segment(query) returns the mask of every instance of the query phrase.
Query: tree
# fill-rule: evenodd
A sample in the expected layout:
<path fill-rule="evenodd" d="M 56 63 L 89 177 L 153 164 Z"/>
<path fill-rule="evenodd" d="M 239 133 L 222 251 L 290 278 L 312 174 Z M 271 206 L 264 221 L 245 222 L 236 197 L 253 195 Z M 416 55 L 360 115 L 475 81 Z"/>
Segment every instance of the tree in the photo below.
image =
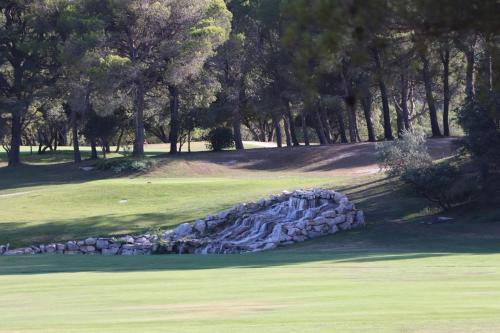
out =
<path fill-rule="evenodd" d="M 134 155 L 141 157 L 144 153 L 144 112 L 146 108 L 145 95 L 158 84 L 164 84 L 170 92 L 171 128 L 170 133 L 171 153 L 177 153 L 178 119 L 178 87 L 187 77 L 197 74 L 201 69 L 206 59 L 213 55 L 216 48 L 224 42 L 229 34 L 231 15 L 222 0 L 183 0 L 179 1 L 165 0 L 125 0 L 111 0 L 112 18 L 107 29 L 109 36 L 108 43 L 117 54 L 130 62 L 131 74 L 123 83 L 131 88 L 134 96 L 135 130 Z"/>
<path fill-rule="evenodd" d="M 9 166 L 17 166 L 20 162 L 20 151 L 22 132 L 25 115 L 40 89 L 53 81 L 57 71 L 57 47 L 60 41 L 56 36 L 56 22 L 59 14 L 58 3 L 46 0 L 1 0 L 0 5 L 0 95 L 4 105 L 9 104 L 9 108 L 11 128 L 11 139 L 9 151 Z"/>

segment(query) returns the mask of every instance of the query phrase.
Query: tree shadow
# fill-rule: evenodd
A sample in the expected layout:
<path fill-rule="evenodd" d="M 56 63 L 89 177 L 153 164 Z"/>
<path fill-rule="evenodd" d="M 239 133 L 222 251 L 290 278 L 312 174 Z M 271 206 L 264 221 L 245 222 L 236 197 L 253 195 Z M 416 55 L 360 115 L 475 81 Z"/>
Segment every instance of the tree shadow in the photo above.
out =
<path fill-rule="evenodd" d="M 368 223 L 366 228 L 349 231 L 266 252 L 235 255 L 177 255 L 126 257 L 80 256 L 64 256 L 0 257 L 0 275 L 61 273 L 80 272 L 129 272 L 214 269 L 225 268 L 262 268 L 311 263 L 367 263 L 384 261 L 413 260 L 461 254 L 479 255 L 500 253 L 500 222 L 500 212 L 497 208 L 485 208 L 481 211 L 490 219 L 475 221 L 475 215 L 461 211 L 449 213 L 455 218 L 455 222 L 432 225 L 422 224 L 429 217 L 421 211 L 428 206 L 425 201 L 408 193 L 396 180 L 387 179 L 379 181 L 369 181 L 353 186 L 345 187 L 346 192 L 356 193 L 356 205 L 365 211 Z M 102 216 L 92 219 L 85 219 L 75 224 L 71 232 L 83 235 L 99 235 L 104 230 L 117 231 L 121 227 L 119 222 L 124 221 L 123 217 Z M 60 227 L 60 223 L 57 221 L 39 226 L 10 226 L 10 228 L 26 228 L 21 232 L 47 234 Z M 157 221 L 158 226 L 162 226 L 162 222 L 176 217 L 166 218 L 165 214 L 145 214 L 127 217 L 131 223 L 140 223 L 147 219 Z"/>

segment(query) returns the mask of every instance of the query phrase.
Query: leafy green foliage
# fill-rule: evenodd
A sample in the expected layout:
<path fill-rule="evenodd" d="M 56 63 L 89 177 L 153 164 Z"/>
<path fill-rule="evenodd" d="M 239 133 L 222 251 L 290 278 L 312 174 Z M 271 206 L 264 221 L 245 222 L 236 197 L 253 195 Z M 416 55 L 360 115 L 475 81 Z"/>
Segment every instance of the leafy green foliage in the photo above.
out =
<path fill-rule="evenodd" d="M 463 145 L 474 157 L 481 165 L 484 174 L 489 174 L 492 169 L 497 170 L 500 162 L 500 129 L 495 122 L 495 115 L 500 113 L 500 95 L 492 93 L 487 96 L 467 103 L 457 111 L 458 120 L 467 135 L 462 141 Z"/>
<path fill-rule="evenodd" d="M 384 142 L 377 144 L 377 158 L 383 169 L 391 176 L 400 176 L 409 171 L 429 166 L 432 164 L 432 160 L 427 148 L 425 134 L 411 130 L 403 131 L 402 137 L 394 140 L 395 141 Z"/>
<path fill-rule="evenodd" d="M 230 128 L 221 127 L 213 129 L 208 133 L 207 138 L 208 143 L 207 144 L 207 148 L 214 151 L 219 151 L 225 149 L 234 147 L 234 139 L 232 131 Z"/>
<path fill-rule="evenodd" d="M 155 167 L 157 163 L 155 160 L 149 159 L 134 159 L 125 158 L 121 159 L 107 159 L 99 160 L 96 164 L 96 168 L 99 170 L 105 171 L 109 170 L 113 172 L 118 174 L 122 173 L 126 173 L 145 172 Z"/>
<path fill-rule="evenodd" d="M 437 204 L 444 209 L 449 209 L 456 205 L 460 205 L 469 201 L 477 194 L 480 188 L 480 180 L 475 175 L 463 175 L 459 167 L 448 162 L 444 162 L 436 165 L 432 165 L 406 170 L 402 175 L 402 180 L 411 185 L 416 192 L 432 202 Z"/>

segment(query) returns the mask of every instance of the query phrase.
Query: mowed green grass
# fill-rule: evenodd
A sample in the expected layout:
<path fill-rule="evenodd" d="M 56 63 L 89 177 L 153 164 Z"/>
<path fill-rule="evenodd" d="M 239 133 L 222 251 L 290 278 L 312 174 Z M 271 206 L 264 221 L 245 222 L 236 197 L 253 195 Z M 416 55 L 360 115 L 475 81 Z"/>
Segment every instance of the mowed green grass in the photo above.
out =
<path fill-rule="evenodd" d="M 221 256 L 161 256 L 126 258 L 80 257 L 49 257 L 0 258 L 0 332 L 184 332 L 188 333 L 277 332 L 378 332 L 382 333 L 403 332 L 500 332 L 500 254 L 491 252 L 431 252 L 423 248 L 412 250 L 344 250 L 331 246 L 337 240 L 332 236 L 324 240 L 320 249 L 306 245 L 261 254 Z M 478 242 L 480 250 L 485 248 Z"/>
<path fill-rule="evenodd" d="M 124 178 L 82 181 L 74 183 L 25 187 L 0 191 L 0 218 L 1 242 L 19 246 L 40 242 L 61 241 L 98 235 L 140 233 L 152 228 L 163 228 L 194 220 L 230 207 L 238 203 L 256 199 L 288 189 L 327 185 L 332 183 L 332 179 L 325 177 L 274 176 L 268 177 L 213 178 L 209 177 L 187 178 Z"/>
<path fill-rule="evenodd" d="M 217 177 L 135 177 L 107 178 L 106 174 L 83 173 L 79 169 L 24 167 L 19 172 L 0 170 L 7 179 L 0 179 L 0 243 L 10 240 L 13 244 L 81 238 L 90 235 L 114 233 L 141 232 L 153 227 L 166 227 L 201 217 L 243 201 L 253 200 L 285 189 L 319 186 L 343 190 L 366 213 L 368 224 L 366 228 L 329 236 L 269 252 L 239 255 L 207 256 L 178 255 L 138 257 L 62 256 L 0 257 L 0 332 L 208 332 L 326 332 L 435 333 L 500 332 L 500 207 L 493 204 L 474 205 L 449 213 L 456 220 L 452 223 L 429 225 L 418 223 L 436 211 L 398 182 L 379 175 L 359 177 L 331 177 L 281 172 L 242 173 L 240 177 L 221 175 Z"/>

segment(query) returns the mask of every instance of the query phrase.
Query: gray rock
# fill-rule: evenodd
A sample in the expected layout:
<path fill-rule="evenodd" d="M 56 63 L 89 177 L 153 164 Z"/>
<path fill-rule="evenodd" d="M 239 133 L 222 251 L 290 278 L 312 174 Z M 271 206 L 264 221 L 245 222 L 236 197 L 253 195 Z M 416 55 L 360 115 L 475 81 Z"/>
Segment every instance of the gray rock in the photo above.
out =
<path fill-rule="evenodd" d="M 179 225 L 174 231 L 176 235 L 180 236 L 178 237 L 183 237 L 187 236 L 193 232 L 193 229 L 191 225 L 192 224 L 186 223 Z"/>
<path fill-rule="evenodd" d="M 106 239 L 98 239 L 96 242 L 96 249 L 101 250 L 109 248 L 110 244 L 108 240 Z"/>
<path fill-rule="evenodd" d="M 204 234 L 206 230 L 207 226 L 205 221 L 203 220 L 199 220 L 194 223 L 194 229 L 200 234 Z"/>
<path fill-rule="evenodd" d="M 3 255 L 6 256 L 18 256 L 25 255 L 24 250 L 25 249 L 15 249 L 11 250 L 5 251 Z"/>
<path fill-rule="evenodd" d="M 85 254 L 92 254 L 96 252 L 96 250 L 95 246 L 89 245 L 85 245 L 80 247 L 80 251 Z"/>
<path fill-rule="evenodd" d="M 56 250 L 60 253 L 61 253 L 65 250 L 66 246 L 67 245 L 59 243 L 57 244 L 56 245 Z"/>
<path fill-rule="evenodd" d="M 350 230 L 352 228 L 352 224 L 348 222 L 346 222 L 338 225 L 341 230 L 343 231 Z"/>
<path fill-rule="evenodd" d="M 47 244 L 45 248 L 45 252 L 49 254 L 55 253 L 57 250 L 57 245 L 55 244 Z"/>
<path fill-rule="evenodd" d="M 133 244 L 135 241 L 134 237 L 128 235 L 123 237 L 122 238 L 121 236 L 120 241 L 124 243 Z"/>
<path fill-rule="evenodd" d="M 102 251 L 102 255 L 109 256 L 117 255 L 120 249 L 119 247 L 113 247 L 109 248 L 103 248 Z"/>
<path fill-rule="evenodd" d="M 89 245 L 92 246 L 96 245 L 97 240 L 95 239 L 97 238 L 90 237 L 88 238 L 84 241 L 85 243 L 85 245 Z"/>
<path fill-rule="evenodd" d="M 143 237 L 138 237 L 140 238 L 136 238 L 135 241 L 136 244 L 142 244 L 150 241 L 147 238 Z"/>
<path fill-rule="evenodd" d="M 78 247 L 77 242 L 73 241 L 68 241 L 66 244 L 66 250 L 69 251 L 78 251 L 79 249 L 79 245 Z"/>

